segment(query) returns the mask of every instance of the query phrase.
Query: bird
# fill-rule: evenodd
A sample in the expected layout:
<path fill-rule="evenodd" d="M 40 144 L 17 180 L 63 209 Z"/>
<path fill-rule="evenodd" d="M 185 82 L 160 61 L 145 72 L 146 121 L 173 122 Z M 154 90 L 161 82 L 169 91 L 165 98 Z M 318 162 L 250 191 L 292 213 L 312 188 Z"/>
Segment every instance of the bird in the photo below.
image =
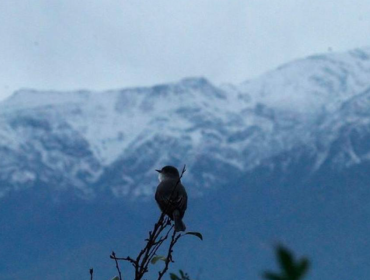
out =
<path fill-rule="evenodd" d="M 155 195 L 155 199 L 161 211 L 167 215 L 170 219 L 174 221 L 175 225 L 175 231 L 179 232 L 186 230 L 186 226 L 182 220 L 184 216 L 185 212 L 187 208 L 187 203 L 188 197 L 185 188 L 182 184 L 180 178 L 179 172 L 176 167 L 170 166 L 165 166 L 160 170 L 156 170 L 159 174 L 158 178 L 160 183 L 157 187 Z"/>

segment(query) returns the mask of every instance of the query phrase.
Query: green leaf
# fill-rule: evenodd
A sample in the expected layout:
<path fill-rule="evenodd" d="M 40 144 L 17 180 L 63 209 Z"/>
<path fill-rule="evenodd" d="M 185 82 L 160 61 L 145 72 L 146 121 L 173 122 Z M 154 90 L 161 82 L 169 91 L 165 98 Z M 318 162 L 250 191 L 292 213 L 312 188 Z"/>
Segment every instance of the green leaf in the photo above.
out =
<path fill-rule="evenodd" d="M 196 236 L 200 239 L 203 240 L 203 237 L 201 233 L 197 232 L 187 232 L 184 234 L 188 235 L 192 235 Z"/>
<path fill-rule="evenodd" d="M 179 270 L 180 275 L 183 279 L 185 276 L 185 275 L 183 271 L 181 270 Z"/>
<path fill-rule="evenodd" d="M 171 280 L 180 280 L 180 279 L 176 274 L 172 273 L 170 273 L 170 276 Z"/>
<path fill-rule="evenodd" d="M 159 260 L 166 261 L 167 260 L 166 257 L 162 256 L 154 256 L 151 261 L 152 264 L 156 264 L 158 260 L 159 262 Z"/>
<path fill-rule="evenodd" d="M 110 280 L 119 280 L 119 278 L 120 277 L 116 276 L 115 277 Z"/>

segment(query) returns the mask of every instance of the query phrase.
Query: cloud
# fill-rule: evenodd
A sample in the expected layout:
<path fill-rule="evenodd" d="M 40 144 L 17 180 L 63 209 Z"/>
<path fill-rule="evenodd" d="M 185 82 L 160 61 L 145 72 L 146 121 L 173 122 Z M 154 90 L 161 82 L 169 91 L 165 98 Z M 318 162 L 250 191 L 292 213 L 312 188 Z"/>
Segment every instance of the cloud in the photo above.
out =
<path fill-rule="evenodd" d="M 370 29 L 370 20 L 366 17 L 370 12 L 370 3 L 364 0 L 354 3 L 348 0 L 312 1 L 295 0 L 269 1 L 265 0 L 245 1 L 207 0 L 160 0 L 156 1 L 138 0 L 107 0 L 103 1 L 71 0 L 56 1 L 44 0 L 5 0 L 0 2 L 0 53 L 0 99 L 21 87 L 60 89 L 90 88 L 99 89 L 152 84 L 177 80 L 187 76 L 205 76 L 216 82 L 239 82 L 258 75 L 287 61 L 318 52 L 326 52 L 330 46 L 333 50 L 343 50 L 370 44 L 366 31 Z"/>

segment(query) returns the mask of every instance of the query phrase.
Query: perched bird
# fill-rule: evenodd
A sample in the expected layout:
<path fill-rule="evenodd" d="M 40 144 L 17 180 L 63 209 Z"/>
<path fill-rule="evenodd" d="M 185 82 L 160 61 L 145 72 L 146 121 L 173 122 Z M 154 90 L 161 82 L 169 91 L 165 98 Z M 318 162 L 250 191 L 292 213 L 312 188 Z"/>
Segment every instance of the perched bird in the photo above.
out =
<path fill-rule="evenodd" d="M 185 189 L 180 180 L 180 176 L 178 171 L 175 167 L 171 166 L 166 166 L 159 170 L 155 170 L 160 173 L 158 177 L 160 182 L 156 190 L 155 197 L 160 209 L 174 221 L 175 225 L 175 231 L 185 231 L 186 227 L 182 220 L 183 217 L 187 208 L 187 194 Z"/>

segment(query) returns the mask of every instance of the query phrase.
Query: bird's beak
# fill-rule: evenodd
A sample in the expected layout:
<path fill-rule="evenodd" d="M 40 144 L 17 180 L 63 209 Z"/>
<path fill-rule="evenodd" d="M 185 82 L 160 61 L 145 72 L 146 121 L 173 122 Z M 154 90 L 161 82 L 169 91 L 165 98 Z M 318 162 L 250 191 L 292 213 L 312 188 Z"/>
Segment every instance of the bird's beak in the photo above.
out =
<path fill-rule="evenodd" d="M 159 173 L 161 173 L 161 170 L 154 170 L 157 171 Z"/>

